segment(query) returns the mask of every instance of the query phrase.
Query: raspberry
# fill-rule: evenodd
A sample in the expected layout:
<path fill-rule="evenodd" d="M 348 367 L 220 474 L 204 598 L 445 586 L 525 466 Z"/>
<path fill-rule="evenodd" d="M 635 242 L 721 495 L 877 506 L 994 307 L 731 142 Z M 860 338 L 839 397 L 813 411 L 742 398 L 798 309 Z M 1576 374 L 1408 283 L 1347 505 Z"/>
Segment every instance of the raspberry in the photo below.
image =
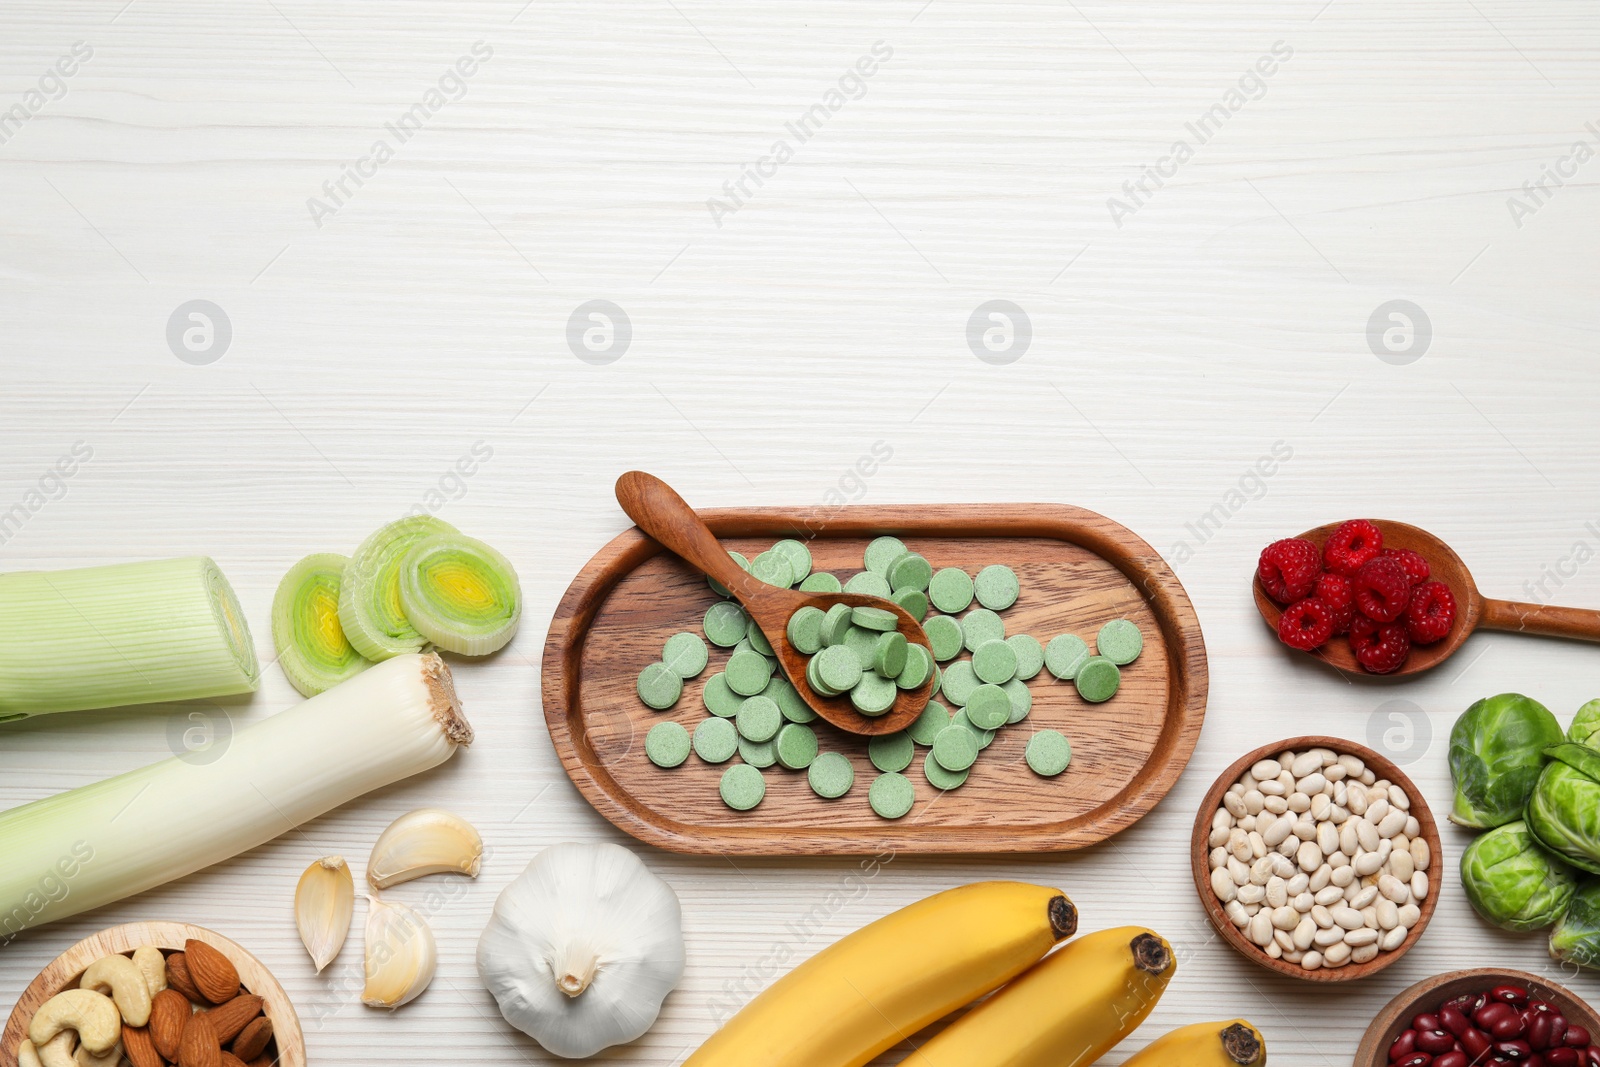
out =
<path fill-rule="evenodd" d="M 1329 607 L 1334 617 L 1334 634 L 1342 634 L 1348 632 L 1354 608 L 1353 601 L 1353 582 L 1344 576 L 1328 573 L 1324 573 L 1318 577 L 1313 596 Z"/>
<path fill-rule="evenodd" d="M 1456 601 L 1447 585 L 1437 581 L 1427 581 L 1414 588 L 1404 619 L 1410 639 L 1418 644 L 1430 644 L 1441 639 L 1449 633 L 1456 615 Z"/>
<path fill-rule="evenodd" d="M 1363 616 L 1357 616 L 1357 620 L 1353 620 L 1350 639 L 1352 648 L 1360 665 L 1369 672 L 1377 674 L 1388 674 L 1398 669 L 1407 658 L 1411 645 L 1405 625 L 1401 623 L 1379 623 Z M 1361 632 L 1358 645 L 1358 627 Z"/>
<path fill-rule="evenodd" d="M 1382 555 L 1396 560 L 1407 572 L 1414 587 L 1430 578 L 1431 571 L 1426 559 L 1414 551 L 1402 549 L 1385 549 Z"/>
<path fill-rule="evenodd" d="M 1292 647 L 1306 651 L 1316 649 L 1328 641 L 1334 634 L 1336 622 L 1335 613 L 1329 606 L 1315 598 L 1304 598 L 1285 610 L 1280 618 L 1278 629 L 1280 640 Z"/>
<path fill-rule="evenodd" d="M 1301 538 L 1290 538 L 1274 542 L 1263 549 L 1258 562 L 1257 576 L 1268 595 L 1279 604 L 1288 604 L 1310 596 L 1321 568 L 1320 557 L 1315 544 Z"/>
<path fill-rule="evenodd" d="M 1331 534 L 1323 548 L 1323 558 L 1328 570 L 1352 578 L 1364 564 L 1382 552 L 1382 532 L 1368 520 L 1357 520 L 1345 521 Z"/>
<path fill-rule="evenodd" d="M 1377 622 L 1388 623 L 1398 619 L 1410 603 L 1412 587 L 1409 576 L 1401 565 L 1391 558 L 1379 556 L 1362 565 L 1354 580 L 1354 599 L 1356 607 L 1364 614 Z"/>

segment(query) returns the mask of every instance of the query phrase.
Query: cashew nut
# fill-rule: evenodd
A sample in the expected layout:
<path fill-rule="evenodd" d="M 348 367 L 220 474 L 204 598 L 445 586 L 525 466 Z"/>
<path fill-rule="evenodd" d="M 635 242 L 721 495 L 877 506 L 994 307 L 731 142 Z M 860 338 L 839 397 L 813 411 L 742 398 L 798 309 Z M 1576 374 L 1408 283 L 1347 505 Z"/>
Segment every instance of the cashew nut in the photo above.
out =
<path fill-rule="evenodd" d="M 118 1067 L 122 1060 L 123 1054 L 123 1046 L 120 1039 L 113 1048 L 101 1056 L 96 1056 L 92 1054 L 84 1047 L 80 1045 L 77 1049 L 73 1059 L 76 1067 Z"/>
<path fill-rule="evenodd" d="M 17 1048 L 18 1067 L 42 1067 L 37 1051 L 30 1040 L 23 1039 Z"/>
<path fill-rule="evenodd" d="M 136 949 L 132 955 L 132 960 L 144 977 L 151 997 L 167 988 L 165 955 L 157 947 L 145 945 Z"/>
<path fill-rule="evenodd" d="M 102 1054 L 116 1044 L 121 1034 L 121 1019 L 117 1007 L 110 998 L 91 990 L 79 988 L 63 990 L 39 1007 L 29 1025 L 28 1036 L 43 1058 L 44 1046 L 64 1031 L 75 1030 L 79 1040 L 91 1053 Z M 46 1060 L 45 1067 L 52 1067 Z"/>
<path fill-rule="evenodd" d="M 133 960 L 118 953 L 98 959 L 86 969 L 79 983 L 80 988 L 111 996 L 122 1020 L 131 1026 L 138 1027 L 146 1025 L 149 1019 L 152 996 L 145 977 Z"/>
<path fill-rule="evenodd" d="M 38 1061 L 42 1067 L 77 1067 L 73 1054 L 74 1036 L 72 1030 L 65 1030 L 37 1049 Z"/>

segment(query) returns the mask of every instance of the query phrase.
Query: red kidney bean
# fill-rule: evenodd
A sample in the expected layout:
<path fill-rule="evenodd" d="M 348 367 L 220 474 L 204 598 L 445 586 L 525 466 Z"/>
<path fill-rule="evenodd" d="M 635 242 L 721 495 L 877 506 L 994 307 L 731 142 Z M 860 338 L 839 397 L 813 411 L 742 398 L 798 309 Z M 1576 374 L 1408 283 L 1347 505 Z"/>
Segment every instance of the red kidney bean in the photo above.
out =
<path fill-rule="evenodd" d="M 1392 1044 L 1388 1053 L 1389 1062 L 1393 1063 L 1415 1051 L 1415 1039 L 1418 1033 L 1413 1029 L 1407 1029 L 1398 1036 Z"/>
<path fill-rule="evenodd" d="M 1490 1049 L 1490 1042 L 1486 1034 L 1474 1028 L 1461 1035 L 1459 1039 L 1465 1052 L 1475 1062 L 1484 1056 Z"/>
<path fill-rule="evenodd" d="M 1474 1020 L 1478 1028 L 1491 1032 L 1503 1019 L 1516 1017 L 1516 1011 L 1509 1004 L 1499 1001 L 1492 1001 L 1475 1014 Z"/>
<path fill-rule="evenodd" d="M 1548 1001 L 1540 1000 L 1531 1000 L 1528 1006 L 1528 1010 L 1540 1013 L 1548 1014 L 1557 1012 L 1556 1007 Z"/>
<path fill-rule="evenodd" d="M 1531 1011 L 1524 1016 L 1527 1023 L 1527 1038 L 1531 1047 L 1538 1052 L 1550 1047 L 1551 1023 L 1550 1015 Z"/>
<path fill-rule="evenodd" d="M 1504 985 L 1496 987 L 1489 991 L 1490 1000 L 1502 1002 L 1518 1007 L 1525 1005 L 1528 999 L 1528 992 L 1522 987 L 1510 985 Z"/>
<path fill-rule="evenodd" d="M 1583 1050 L 1586 1067 L 1600 1067 L 1600 1046 L 1588 1045 Z"/>
<path fill-rule="evenodd" d="M 1564 1035 L 1570 1031 L 1567 1020 L 1559 1011 L 1551 1012 L 1551 1033 L 1550 1042 L 1552 1046 L 1565 1044 Z"/>
<path fill-rule="evenodd" d="M 1419 1032 L 1440 1029 L 1440 1021 L 1436 1015 L 1429 1013 L 1423 1013 L 1415 1016 L 1411 1023 L 1411 1028 Z"/>
<path fill-rule="evenodd" d="M 1453 1001 L 1441 1007 L 1438 1015 L 1440 1026 L 1452 1034 L 1458 1037 L 1467 1030 L 1472 1028 L 1472 1022 Z"/>
<path fill-rule="evenodd" d="M 1565 1029 L 1562 1042 L 1569 1047 L 1582 1047 L 1590 1044 L 1590 1036 L 1588 1031 L 1585 1027 L 1568 1025 Z"/>
<path fill-rule="evenodd" d="M 1493 1050 L 1496 1055 L 1502 1057 L 1511 1062 L 1520 1063 L 1530 1059 L 1532 1051 L 1527 1042 L 1520 1040 L 1497 1041 L 1493 1046 Z"/>
<path fill-rule="evenodd" d="M 1507 1040 L 1523 1036 L 1526 1028 L 1520 1015 L 1512 1011 L 1512 1013 L 1496 1020 L 1489 1028 L 1491 1036 L 1499 1040 Z"/>
<path fill-rule="evenodd" d="M 1548 1067 L 1580 1067 L 1583 1061 L 1582 1054 L 1576 1049 L 1565 1047 L 1558 1047 L 1547 1050 L 1544 1054 L 1544 1058 Z"/>
<path fill-rule="evenodd" d="M 1534 1051 L 1522 1067 L 1545 1067 L 1546 1061 L 1539 1052 Z"/>
<path fill-rule="evenodd" d="M 1460 1050 L 1454 1050 L 1435 1058 L 1433 1067 L 1469 1067 L 1470 1062 L 1465 1052 Z"/>
<path fill-rule="evenodd" d="M 1395 1063 L 1394 1067 L 1431 1067 L 1433 1060 L 1433 1056 L 1427 1053 L 1418 1051 L 1411 1054 Z"/>
<path fill-rule="evenodd" d="M 1455 1047 L 1456 1039 L 1447 1031 L 1440 1029 L 1425 1031 L 1418 1031 L 1415 1041 L 1415 1048 L 1435 1056 L 1451 1051 Z"/>

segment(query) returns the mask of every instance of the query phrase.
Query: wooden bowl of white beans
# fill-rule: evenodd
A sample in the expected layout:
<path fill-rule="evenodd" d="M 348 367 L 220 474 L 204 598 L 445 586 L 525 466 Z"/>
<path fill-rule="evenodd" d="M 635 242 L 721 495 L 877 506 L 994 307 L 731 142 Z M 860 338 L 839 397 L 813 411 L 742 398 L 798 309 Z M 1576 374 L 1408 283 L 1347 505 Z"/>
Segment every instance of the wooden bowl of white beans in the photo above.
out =
<path fill-rule="evenodd" d="M 1210 787 L 1196 817 L 1191 864 L 1197 891 L 1211 923 L 1232 947 L 1260 966 L 1287 976 L 1314 982 L 1352 981 L 1372 975 L 1395 963 L 1420 937 L 1433 914 L 1442 880 L 1442 854 L 1438 829 L 1420 791 L 1394 762 L 1366 746 L 1328 736 L 1301 736 L 1266 745 L 1237 759 Z"/>

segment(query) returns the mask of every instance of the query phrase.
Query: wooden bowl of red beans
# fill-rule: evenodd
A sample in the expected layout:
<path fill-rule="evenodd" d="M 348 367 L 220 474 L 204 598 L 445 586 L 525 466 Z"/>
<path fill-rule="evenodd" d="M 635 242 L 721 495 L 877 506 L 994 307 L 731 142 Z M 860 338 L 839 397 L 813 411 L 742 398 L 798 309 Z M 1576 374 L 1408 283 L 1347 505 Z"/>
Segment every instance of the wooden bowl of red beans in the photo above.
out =
<path fill-rule="evenodd" d="M 1600 1067 L 1600 1046 L 1591 1042 L 1600 1038 L 1600 1015 L 1569 990 L 1530 973 L 1492 969 L 1474 969 L 1447 973 L 1419 982 L 1400 993 L 1381 1011 L 1365 1033 L 1355 1059 L 1358 1067 Z"/>

